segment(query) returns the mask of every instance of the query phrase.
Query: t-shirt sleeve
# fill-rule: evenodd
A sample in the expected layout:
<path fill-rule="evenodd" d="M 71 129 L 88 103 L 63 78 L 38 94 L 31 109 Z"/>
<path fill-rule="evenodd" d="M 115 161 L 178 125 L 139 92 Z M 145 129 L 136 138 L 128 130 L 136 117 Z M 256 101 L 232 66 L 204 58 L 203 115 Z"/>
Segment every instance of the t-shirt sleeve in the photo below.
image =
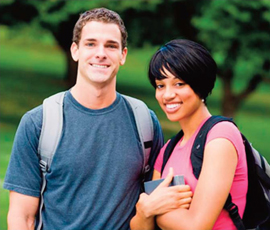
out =
<path fill-rule="evenodd" d="M 215 125 L 209 132 L 207 136 L 206 144 L 210 142 L 212 140 L 218 138 L 224 138 L 228 140 L 232 143 L 236 150 L 239 158 L 239 153 L 243 152 L 244 145 L 243 142 L 240 131 L 238 129 L 233 123 L 225 121 L 224 121 Z"/>
<path fill-rule="evenodd" d="M 33 119 L 33 114 L 27 112 L 22 118 L 18 127 L 13 144 L 12 151 L 4 182 L 3 187 L 6 189 L 17 192 L 23 194 L 31 196 L 39 197 L 42 179 L 41 171 L 39 165 L 39 159 L 37 153 L 38 146 L 38 142 L 39 138 L 41 125 L 40 126 Z"/>

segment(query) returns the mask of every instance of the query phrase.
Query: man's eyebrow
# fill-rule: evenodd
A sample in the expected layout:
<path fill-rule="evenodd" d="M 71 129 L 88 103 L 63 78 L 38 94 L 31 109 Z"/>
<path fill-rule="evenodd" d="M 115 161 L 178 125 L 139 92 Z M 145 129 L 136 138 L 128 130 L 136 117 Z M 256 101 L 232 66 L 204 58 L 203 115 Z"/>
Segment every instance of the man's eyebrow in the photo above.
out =
<path fill-rule="evenodd" d="M 85 41 L 96 41 L 96 39 L 92 38 L 89 38 L 85 39 Z"/>
<path fill-rule="evenodd" d="M 121 44 L 117 41 L 113 40 L 107 40 L 106 43 L 112 44 L 116 44 L 119 45 Z M 94 38 L 86 38 L 85 41 L 90 41 L 95 42 L 98 40 Z"/>
<path fill-rule="evenodd" d="M 109 40 L 105 43 L 116 44 L 120 45 L 121 44 L 117 41 L 113 40 Z"/>

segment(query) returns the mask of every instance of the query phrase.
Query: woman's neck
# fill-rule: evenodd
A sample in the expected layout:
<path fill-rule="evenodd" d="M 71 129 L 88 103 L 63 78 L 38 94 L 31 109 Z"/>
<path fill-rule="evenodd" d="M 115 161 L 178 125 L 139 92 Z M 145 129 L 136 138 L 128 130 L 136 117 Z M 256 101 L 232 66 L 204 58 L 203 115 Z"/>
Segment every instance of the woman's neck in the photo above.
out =
<path fill-rule="evenodd" d="M 185 144 L 192 136 L 196 131 L 202 122 L 211 116 L 211 115 L 206 106 L 204 104 L 201 109 L 200 109 L 190 116 L 179 121 L 182 131 L 183 129 L 184 135 L 181 144 L 181 146 L 185 145 Z"/>

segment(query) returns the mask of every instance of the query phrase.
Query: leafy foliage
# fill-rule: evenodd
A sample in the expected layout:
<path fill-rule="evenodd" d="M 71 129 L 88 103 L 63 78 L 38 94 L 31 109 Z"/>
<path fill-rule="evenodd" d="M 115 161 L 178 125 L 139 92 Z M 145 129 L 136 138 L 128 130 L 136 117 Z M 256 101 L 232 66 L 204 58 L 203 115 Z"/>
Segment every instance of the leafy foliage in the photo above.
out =
<path fill-rule="evenodd" d="M 245 99 L 258 88 L 261 82 L 270 83 L 269 73 L 270 65 L 269 55 L 270 45 L 269 39 L 270 29 L 270 0 L 253 0 L 249 1 L 235 0 L 200 0 L 138 0 L 134 1 L 124 0 L 102 0 L 80 1 L 50 0 L 43 1 L 19 0 L 2 0 L 0 4 L 0 23 L 12 26 L 23 24 L 29 24 L 42 27 L 50 32 L 66 57 L 67 66 L 66 75 L 70 86 L 74 84 L 76 79 L 76 65 L 71 58 L 69 49 L 72 39 L 72 31 L 79 14 L 86 10 L 98 7 L 105 7 L 116 11 L 122 16 L 129 33 L 129 44 L 136 47 L 142 47 L 146 45 L 160 45 L 174 38 L 187 38 L 204 44 L 210 50 L 218 64 L 219 74 L 223 84 L 222 115 L 233 116 Z M 237 85 L 237 79 L 246 79 L 247 85 L 241 88 Z"/>
<path fill-rule="evenodd" d="M 238 64 L 237 61 L 248 63 L 253 65 L 253 69 L 261 69 L 262 66 L 265 59 L 269 58 L 270 42 L 269 44 L 270 24 L 270 2 L 261 0 L 255 1 L 249 1 L 233 0 L 230 1 L 222 0 L 217 1 L 209 1 L 209 5 L 205 5 L 200 16 L 193 17 L 193 23 L 197 28 L 199 32 L 197 38 L 213 51 L 220 69 L 234 68 Z"/>
<path fill-rule="evenodd" d="M 211 1 L 204 5 L 199 16 L 195 16 L 192 21 L 193 25 L 198 29 L 198 40 L 205 44 L 211 50 L 214 57 L 218 64 L 219 70 L 219 76 L 222 77 L 224 94 L 223 101 L 223 114 L 229 116 L 233 116 L 240 105 L 257 87 L 262 81 L 269 82 L 270 57 L 269 55 L 270 45 L 269 41 L 270 27 L 270 2 L 265 0 L 249 1 L 233 0 L 229 1 L 223 0 Z M 247 85 L 239 92 L 234 92 L 233 79 L 237 78 L 247 79 Z"/>

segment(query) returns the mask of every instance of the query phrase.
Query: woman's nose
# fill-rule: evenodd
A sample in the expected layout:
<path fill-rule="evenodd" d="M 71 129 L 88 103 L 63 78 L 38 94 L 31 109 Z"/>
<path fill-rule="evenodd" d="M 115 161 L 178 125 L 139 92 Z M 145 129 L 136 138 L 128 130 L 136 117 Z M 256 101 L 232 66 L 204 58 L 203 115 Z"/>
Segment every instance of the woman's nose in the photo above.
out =
<path fill-rule="evenodd" d="M 165 100 L 169 100 L 175 97 L 176 94 L 175 93 L 170 87 L 167 87 L 165 92 L 163 96 L 163 97 Z"/>

